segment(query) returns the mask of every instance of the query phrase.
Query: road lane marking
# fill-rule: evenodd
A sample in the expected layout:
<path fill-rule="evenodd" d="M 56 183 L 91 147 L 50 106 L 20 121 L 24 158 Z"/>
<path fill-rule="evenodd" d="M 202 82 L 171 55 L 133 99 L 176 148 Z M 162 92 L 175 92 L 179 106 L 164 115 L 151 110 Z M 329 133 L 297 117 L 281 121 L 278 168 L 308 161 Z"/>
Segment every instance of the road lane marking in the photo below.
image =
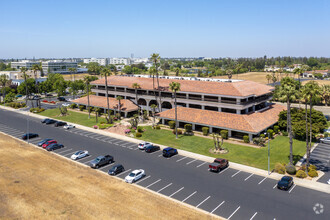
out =
<path fill-rule="evenodd" d="M 175 162 L 178 162 L 185 159 L 186 158 L 188 157 L 184 157 L 180 159 Z"/>
<path fill-rule="evenodd" d="M 203 162 L 203 163 L 195 167 L 197 167 L 197 168 L 205 164 L 206 163 L 208 162 Z"/>
<path fill-rule="evenodd" d="M 261 180 L 258 184 L 259 185 L 266 179 L 268 178 L 266 176 L 265 178 Z"/>
<path fill-rule="evenodd" d="M 248 180 L 250 177 L 254 175 L 253 173 L 247 177 L 244 181 Z"/>
<path fill-rule="evenodd" d="M 249 219 L 252 220 L 257 214 L 257 212 L 253 213 L 255 214 Z"/>
<path fill-rule="evenodd" d="M 132 170 L 130 169 L 128 170 L 127 170 L 117 175 L 117 177 L 121 175 L 130 171 Z"/>
<path fill-rule="evenodd" d="M 168 187 L 172 185 L 172 183 L 171 183 L 166 186 L 157 191 L 157 193 L 158 193 Z"/>
<path fill-rule="evenodd" d="M 159 155 L 157 156 L 160 157 L 163 155 L 161 154 Z"/>
<path fill-rule="evenodd" d="M 169 196 L 170 198 L 179 192 L 183 189 L 185 188 L 183 187 L 181 188 L 175 192 L 173 193 Z"/>
<path fill-rule="evenodd" d="M 62 151 L 58 152 L 55 151 L 55 153 L 60 154 L 66 152 L 70 150 L 72 150 L 72 148 Z"/>
<path fill-rule="evenodd" d="M 209 196 L 200 203 L 195 207 L 197 208 L 207 200 L 211 197 Z"/>
<path fill-rule="evenodd" d="M 187 197 L 183 200 L 181 201 L 184 202 L 196 193 L 198 191 L 196 191 L 194 192 Z"/>
<path fill-rule="evenodd" d="M 228 170 L 228 168 L 225 169 L 218 173 L 221 174 Z"/>
<path fill-rule="evenodd" d="M 219 207 L 225 203 L 225 201 L 223 201 L 223 202 L 219 204 L 216 208 L 212 210 L 211 214 L 213 214 L 213 212 L 215 212 Z"/>
<path fill-rule="evenodd" d="M 151 177 L 150 175 L 146 177 L 141 180 L 141 179 L 136 182 L 139 183 L 140 183 L 145 180 Z"/>
<path fill-rule="evenodd" d="M 228 218 L 228 220 L 240 209 L 240 205 Z"/>
<path fill-rule="evenodd" d="M 241 172 L 240 170 L 238 171 L 234 174 L 230 177 L 233 177 L 237 175 L 237 174 Z"/>
<path fill-rule="evenodd" d="M 160 179 L 159 179 L 153 183 L 148 185 L 146 188 L 148 188 L 157 183 L 162 180 Z"/>
<path fill-rule="evenodd" d="M 276 183 L 273 188 L 274 190 L 277 185 Z"/>
<path fill-rule="evenodd" d="M 191 161 L 185 164 L 187 164 L 187 165 L 191 163 L 192 163 L 198 159 L 195 159 Z"/>
<path fill-rule="evenodd" d="M 294 184 L 290 190 L 289 193 L 291 193 L 291 191 L 295 188 L 296 184 Z"/>

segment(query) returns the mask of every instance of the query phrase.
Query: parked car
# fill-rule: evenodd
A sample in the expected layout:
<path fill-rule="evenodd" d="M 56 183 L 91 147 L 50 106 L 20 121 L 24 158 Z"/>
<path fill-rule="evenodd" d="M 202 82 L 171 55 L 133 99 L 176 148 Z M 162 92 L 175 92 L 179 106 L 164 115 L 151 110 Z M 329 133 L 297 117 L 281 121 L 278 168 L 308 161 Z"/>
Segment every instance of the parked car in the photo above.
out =
<path fill-rule="evenodd" d="M 137 169 L 139 170 L 135 170 L 130 173 L 130 174 L 125 177 L 125 182 L 128 183 L 133 183 L 142 178 L 146 175 L 144 170 L 142 169 Z"/>
<path fill-rule="evenodd" d="M 53 124 L 57 122 L 58 121 L 51 119 L 49 119 L 45 121 L 45 124 Z"/>
<path fill-rule="evenodd" d="M 19 94 L 14 97 L 18 98 L 23 97 L 21 96 L 23 95 Z"/>
<path fill-rule="evenodd" d="M 216 158 L 213 163 L 209 164 L 209 170 L 214 172 L 218 172 L 223 169 L 228 167 L 229 165 L 229 161 L 225 159 L 220 158 Z"/>
<path fill-rule="evenodd" d="M 53 140 L 48 138 L 46 139 L 45 139 L 37 143 L 39 144 L 36 144 L 40 147 L 45 143 L 48 141 Z"/>
<path fill-rule="evenodd" d="M 36 100 L 40 99 L 40 96 L 38 95 L 34 95 L 32 98 L 32 100 Z"/>
<path fill-rule="evenodd" d="M 30 139 L 40 136 L 38 134 L 34 133 L 27 133 L 23 135 L 22 138 L 24 140 Z"/>
<path fill-rule="evenodd" d="M 70 103 L 65 103 L 63 104 L 62 105 L 62 106 L 67 107 L 71 106 L 70 105 Z"/>
<path fill-rule="evenodd" d="M 142 150 L 146 150 L 144 149 L 150 146 L 152 146 L 152 143 L 146 142 L 141 142 L 138 146 L 139 149 Z"/>
<path fill-rule="evenodd" d="M 288 176 L 283 176 L 279 182 L 277 184 L 277 188 L 283 190 L 287 190 L 294 184 L 293 179 L 292 177 Z"/>
<path fill-rule="evenodd" d="M 330 137 L 325 137 L 327 138 L 321 138 L 320 141 L 322 143 L 330 144 Z"/>
<path fill-rule="evenodd" d="M 43 147 L 44 149 L 50 145 L 56 143 L 57 143 L 57 141 L 52 139 L 53 140 L 50 140 L 46 142 L 42 145 L 42 149 Z"/>
<path fill-rule="evenodd" d="M 58 97 L 58 99 L 57 97 L 58 101 L 65 101 L 67 100 L 63 97 Z"/>
<path fill-rule="evenodd" d="M 41 119 L 41 123 L 46 123 L 47 120 L 51 120 L 48 118 L 46 118 L 42 120 Z"/>
<path fill-rule="evenodd" d="M 61 144 L 55 143 L 52 144 L 46 147 L 47 152 L 48 151 L 51 151 L 65 147 Z"/>
<path fill-rule="evenodd" d="M 116 164 L 118 165 L 115 165 L 109 169 L 108 174 L 111 175 L 116 175 L 124 171 L 125 171 L 124 166 L 120 164 Z"/>
<path fill-rule="evenodd" d="M 169 147 L 164 149 L 163 150 L 163 157 L 172 157 L 174 155 L 178 154 L 177 149 L 176 149 Z"/>
<path fill-rule="evenodd" d="M 109 155 L 104 155 L 106 156 L 100 156 L 96 158 L 90 162 L 90 167 L 92 168 L 96 168 L 96 169 L 100 167 L 101 166 L 115 162 L 114 161 L 114 160 L 113 156 Z"/>
<path fill-rule="evenodd" d="M 46 94 L 46 97 L 52 97 L 54 95 L 50 94 Z"/>
<path fill-rule="evenodd" d="M 75 128 L 75 126 L 73 125 L 68 124 L 63 127 L 63 128 L 69 130 L 67 129 Z"/>
<path fill-rule="evenodd" d="M 156 145 L 153 145 L 149 146 L 145 148 L 145 152 L 150 153 L 160 150 L 160 147 Z"/>
<path fill-rule="evenodd" d="M 58 121 L 57 122 L 56 121 L 54 125 L 55 127 L 67 125 L 67 123 L 66 122 Z"/>
<path fill-rule="evenodd" d="M 71 159 L 75 160 L 83 158 L 89 155 L 87 150 L 82 150 L 75 152 L 71 157 Z"/>

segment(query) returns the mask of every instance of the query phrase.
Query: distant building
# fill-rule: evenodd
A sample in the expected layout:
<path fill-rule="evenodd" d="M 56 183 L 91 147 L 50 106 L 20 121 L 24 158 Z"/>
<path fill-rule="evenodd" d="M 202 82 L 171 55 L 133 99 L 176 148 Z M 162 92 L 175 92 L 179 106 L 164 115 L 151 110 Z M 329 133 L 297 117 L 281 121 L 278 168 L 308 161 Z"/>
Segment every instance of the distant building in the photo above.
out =
<path fill-rule="evenodd" d="M 11 62 L 11 67 L 19 70 L 20 69 L 23 67 L 26 67 L 27 69 L 31 69 L 34 64 L 40 64 L 40 62 L 25 60 L 23 60 L 19 62 Z"/>
<path fill-rule="evenodd" d="M 323 79 L 324 78 L 330 77 L 330 71 L 328 70 L 314 70 L 312 71 L 305 71 L 302 75 L 302 77 L 307 78 L 313 78 L 315 77 L 314 74 L 321 74 Z"/>
<path fill-rule="evenodd" d="M 118 64 L 130 65 L 132 63 L 130 58 L 110 58 L 109 60 L 109 64 L 117 65 Z"/>
<path fill-rule="evenodd" d="M 8 79 L 12 80 L 16 80 L 23 79 L 23 73 L 19 71 L 0 71 L 0 75 L 7 75 Z M 27 71 L 26 73 L 29 78 L 34 78 L 34 73 L 31 71 Z M 38 78 L 42 77 L 40 75 L 40 71 L 37 71 L 36 74 L 37 78 Z"/>
<path fill-rule="evenodd" d="M 105 66 L 109 64 L 109 59 L 107 58 L 92 58 L 88 59 L 84 59 L 83 62 L 88 64 L 89 63 L 93 62 L 97 63 L 102 66 Z"/>
<path fill-rule="evenodd" d="M 62 73 L 60 74 L 70 73 L 69 68 L 77 68 L 78 66 L 77 62 L 69 62 L 58 60 L 54 60 L 50 61 L 46 61 L 42 62 L 42 68 L 44 73 Z"/>

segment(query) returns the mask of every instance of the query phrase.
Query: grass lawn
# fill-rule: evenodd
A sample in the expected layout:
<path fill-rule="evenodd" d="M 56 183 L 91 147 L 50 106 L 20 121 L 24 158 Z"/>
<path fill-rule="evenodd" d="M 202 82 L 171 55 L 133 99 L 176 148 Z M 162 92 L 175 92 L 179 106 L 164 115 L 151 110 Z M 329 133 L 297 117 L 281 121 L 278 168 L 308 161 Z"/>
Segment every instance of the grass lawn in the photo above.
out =
<path fill-rule="evenodd" d="M 179 135 L 179 139 L 175 139 L 175 135 L 171 131 L 165 130 L 155 130 L 148 126 L 143 128 L 147 129 L 139 139 L 184 150 L 213 157 L 220 157 L 228 159 L 230 161 L 254 167 L 267 170 L 268 164 L 267 166 L 268 161 L 267 157 L 268 153 L 268 148 L 266 147 L 260 149 L 244 146 L 232 144 L 224 143 L 223 147 L 228 149 L 229 153 L 221 155 L 215 155 L 209 152 L 209 149 L 214 148 L 213 140 L 195 136 L 189 136 Z M 270 166 L 272 170 L 276 162 L 289 163 L 289 137 L 277 136 L 270 144 Z M 297 162 L 305 153 L 305 142 L 296 140 L 293 141 L 293 149 L 294 161 Z"/>
<path fill-rule="evenodd" d="M 89 127 L 93 127 L 92 126 L 97 124 L 95 118 L 95 114 L 93 113 L 91 113 L 91 117 L 92 118 L 88 119 L 88 114 L 80 113 L 68 110 L 68 115 L 66 116 L 60 116 L 59 117 L 60 113 L 59 109 L 55 108 L 57 109 L 49 109 L 43 112 L 39 113 L 41 115 L 54 118 L 65 121 L 82 125 Z M 101 122 L 105 122 L 106 124 L 106 119 L 104 118 L 99 117 L 98 120 L 99 124 Z"/>

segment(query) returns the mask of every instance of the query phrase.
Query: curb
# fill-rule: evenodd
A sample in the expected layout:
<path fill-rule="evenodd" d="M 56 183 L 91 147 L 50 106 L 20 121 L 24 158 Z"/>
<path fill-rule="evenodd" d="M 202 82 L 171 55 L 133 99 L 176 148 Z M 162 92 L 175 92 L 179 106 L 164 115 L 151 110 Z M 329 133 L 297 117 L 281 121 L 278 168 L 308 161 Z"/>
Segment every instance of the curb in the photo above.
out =
<path fill-rule="evenodd" d="M 283 174 L 273 173 L 268 174 L 268 171 L 232 162 L 230 162 L 230 168 L 231 168 L 258 175 L 276 180 L 282 179 Z M 330 194 L 330 185 L 323 183 L 316 182 L 311 180 L 306 180 L 300 179 L 296 177 L 293 177 L 295 184 L 303 187 L 318 191 L 323 192 Z M 69 123 L 74 125 L 78 128 L 88 131 L 101 134 L 107 136 L 119 139 L 138 144 L 142 141 L 137 139 L 108 132 L 91 128 L 73 123 Z M 208 156 L 202 155 L 187 151 L 178 149 L 178 154 L 207 162 L 212 163 L 215 158 Z M 12 111 L 42 119 L 47 118 L 51 118 L 44 116 L 38 115 L 33 113 L 20 111 L 19 109 L 13 109 L 8 107 L 0 106 L 0 108 L 7 110 Z M 162 149 L 168 146 L 156 144 Z M 53 119 L 56 120 L 58 119 Z"/>

